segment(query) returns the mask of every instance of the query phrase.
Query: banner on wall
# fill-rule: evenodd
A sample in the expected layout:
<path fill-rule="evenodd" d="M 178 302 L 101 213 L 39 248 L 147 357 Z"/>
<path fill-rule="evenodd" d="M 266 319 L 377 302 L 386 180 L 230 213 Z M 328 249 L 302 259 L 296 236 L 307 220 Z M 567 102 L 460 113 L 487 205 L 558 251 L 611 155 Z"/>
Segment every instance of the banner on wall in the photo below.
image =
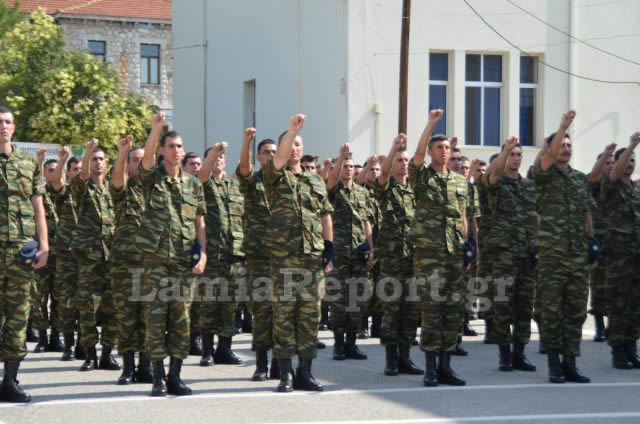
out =
<path fill-rule="evenodd" d="M 61 146 L 57 144 L 34 143 L 28 142 L 16 142 L 14 143 L 18 150 L 24 153 L 32 154 L 35 157 L 40 149 L 45 148 L 47 151 L 45 155 L 45 161 L 49 159 L 57 159 Z M 81 157 L 84 151 L 84 148 L 80 146 L 72 146 L 72 156 Z"/>

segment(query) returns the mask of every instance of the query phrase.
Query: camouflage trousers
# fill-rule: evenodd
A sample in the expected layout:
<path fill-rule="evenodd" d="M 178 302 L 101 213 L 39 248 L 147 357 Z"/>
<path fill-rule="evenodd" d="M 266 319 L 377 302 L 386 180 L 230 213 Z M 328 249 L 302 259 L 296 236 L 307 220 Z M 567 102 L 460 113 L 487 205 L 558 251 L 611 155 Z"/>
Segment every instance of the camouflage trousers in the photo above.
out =
<path fill-rule="evenodd" d="M 586 254 L 582 255 L 568 254 L 562 257 L 545 255 L 541 252 L 538 264 L 538 285 L 542 291 L 540 300 L 542 325 L 541 342 L 547 349 L 559 351 L 562 355 L 573 356 L 579 356 L 582 333 L 582 327 L 586 318 L 586 309 L 588 298 L 588 288 Z"/>
<path fill-rule="evenodd" d="M 378 297 L 376 291 L 377 283 L 380 279 L 381 275 L 381 260 L 378 259 L 373 267 L 368 272 L 370 282 L 371 280 L 372 289 L 371 298 L 366 302 L 365 309 L 365 315 L 369 316 L 377 314 L 382 314 L 382 303 Z"/>
<path fill-rule="evenodd" d="M 609 316 L 609 297 L 610 289 L 607 277 L 607 262 L 608 260 L 606 252 L 601 252 L 598 258 L 598 267 L 589 270 L 589 281 L 591 300 L 591 312 L 595 315 Z"/>
<path fill-rule="evenodd" d="M 191 334 L 200 334 L 199 325 L 198 326 L 199 321 L 200 313 L 199 314 L 200 306 L 200 301 L 195 301 L 191 303 L 190 312 L 190 330 Z"/>
<path fill-rule="evenodd" d="M 491 277 L 493 274 L 493 261 L 495 258 L 496 254 L 495 250 L 483 245 L 480 249 L 480 255 L 478 261 L 476 277 L 477 281 L 476 286 L 478 297 L 477 301 L 478 315 L 479 319 L 488 320 L 493 319 L 494 310 L 493 309 L 493 295 L 494 291 L 493 282 Z"/>
<path fill-rule="evenodd" d="M 333 332 L 337 334 L 355 334 L 360 330 L 362 319 L 365 313 L 366 303 L 371 296 L 372 287 L 368 277 L 366 265 L 353 255 L 337 255 L 333 261 L 334 270 L 326 280 L 325 289 L 325 299 L 330 301 L 329 306 L 330 314 L 329 321 Z"/>
<path fill-rule="evenodd" d="M 196 291 L 202 298 L 199 307 L 199 321 L 198 326 L 201 332 L 212 332 L 221 337 L 232 337 L 236 334 L 235 329 L 235 313 L 237 305 L 238 287 L 238 280 L 244 270 L 243 258 L 233 257 L 228 257 L 220 259 L 215 259 L 217 255 L 212 255 L 208 260 L 204 276 L 206 278 L 199 278 Z"/>
<path fill-rule="evenodd" d="M 417 299 L 412 300 L 408 298 L 410 294 L 409 286 L 413 281 L 414 272 L 413 265 L 413 256 L 399 258 L 383 257 L 381 261 L 380 278 L 376 283 L 376 288 L 382 312 L 382 318 L 380 344 L 385 345 L 392 344 L 406 346 L 410 346 L 417 334 L 417 328 L 420 324 L 419 305 Z"/>
<path fill-rule="evenodd" d="M 115 320 L 118 326 L 118 353 L 144 351 L 144 336 L 145 332 L 143 308 L 144 304 L 138 297 L 141 289 L 143 268 L 142 257 L 137 254 L 112 254 L 110 266 L 111 286 L 115 316 Z"/>
<path fill-rule="evenodd" d="M 58 330 L 63 333 L 73 333 L 76 329 L 76 321 L 79 315 L 77 304 L 78 276 L 78 265 L 77 260 L 72 251 L 57 249 L 55 266 L 56 282 L 54 286 L 54 296 L 57 300 L 58 318 Z"/>
<path fill-rule="evenodd" d="M 252 296 L 251 307 L 253 314 L 252 345 L 252 351 L 259 349 L 268 350 L 273 347 L 273 304 L 272 299 L 266 299 L 258 295 L 261 290 L 268 290 L 270 277 L 270 263 L 269 258 L 253 258 L 249 257 L 247 261 L 249 273 L 250 286 L 252 290 Z"/>
<path fill-rule="evenodd" d="M 0 341 L 0 360 L 5 361 L 21 361 L 26 355 L 26 333 L 31 303 L 30 298 L 31 285 L 34 278 L 34 273 L 31 267 L 23 265 L 18 253 L 22 247 L 22 243 L 0 242 L 0 310 L 4 320 L 2 327 L 2 337 Z"/>
<path fill-rule="evenodd" d="M 530 340 L 534 298 L 536 281 L 534 269 L 529 258 L 518 258 L 513 256 L 507 251 L 500 251 L 493 264 L 494 300 L 493 335 L 497 345 L 504 345 L 514 343 L 527 344 Z M 513 334 L 510 330 L 513 325 Z"/>
<path fill-rule="evenodd" d="M 323 261 L 321 255 L 293 255 L 288 251 L 271 250 L 270 273 L 274 285 L 273 321 L 274 331 L 274 342 L 273 353 L 276 358 L 290 358 L 297 354 L 299 357 L 313 359 L 317 356 L 317 337 L 320 314 L 321 297 L 324 290 L 325 278 L 323 270 Z"/>
<path fill-rule="evenodd" d="M 145 350 L 150 360 L 155 361 L 162 360 L 168 356 L 183 360 L 187 358 L 190 347 L 190 331 L 189 312 L 195 278 L 188 263 L 179 263 L 164 261 L 146 257 L 143 261 L 144 271 L 142 285 L 142 293 L 145 331 L 144 340 Z"/>
<path fill-rule="evenodd" d="M 420 348 L 424 351 L 455 351 L 460 324 L 460 318 L 463 308 L 463 289 L 464 279 L 462 255 L 437 254 L 432 250 L 417 249 L 414 253 L 414 273 L 417 280 L 425 283 L 420 285 L 420 311 L 422 325 L 421 329 Z"/>
<path fill-rule="evenodd" d="M 53 330 L 59 330 L 58 315 L 59 317 L 58 306 L 58 300 L 56 296 L 56 274 L 55 270 L 56 266 L 56 257 L 51 254 L 48 258 L 48 263 L 46 267 L 35 272 L 36 277 L 37 293 L 31 312 L 31 316 L 34 328 L 40 331 L 46 331 L 50 324 Z M 49 314 L 49 301 L 51 301 L 51 311 Z"/>
<path fill-rule="evenodd" d="M 86 347 L 95 346 L 98 342 L 99 335 L 96 324 L 96 314 L 100 308 L 102 314 L 102 332 L 100 336 L 100 342 L 103 347 L 112 347 L 116 345 L 117 341 L 118 326 L 116 321 L 113 303 L 111 282 L 108 263 L 105 259 L 101 249 L 97 250 L 90 249 L 78 256 L 78 285 L 77 298 L 79 313 L 79 320 L 81 335 L 79 344 Z"/>
<path fill-rule="evenodd" d="M 635 342 L 640 336 L 639 332 L 640 320 L 640 276 L 638 272 L 638 265 L 640 261 L 640 255 L 617 251 L 612 254 L 608 266 L 608 280 L 610 288 L 610 300 L 608 342 L 611 346 L 617 346 L 627 343 Z M 623 244 L 621 250 L 629 245 Z"/>

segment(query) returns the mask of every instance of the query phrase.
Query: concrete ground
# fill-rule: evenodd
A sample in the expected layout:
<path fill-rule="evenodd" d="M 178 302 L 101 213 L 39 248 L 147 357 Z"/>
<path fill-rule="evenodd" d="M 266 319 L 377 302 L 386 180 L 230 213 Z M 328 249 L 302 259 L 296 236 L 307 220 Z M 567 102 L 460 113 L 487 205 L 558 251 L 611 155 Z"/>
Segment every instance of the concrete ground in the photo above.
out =
<path fill-rule="evenodd" d="M 313 364 L 314 374 L 325 387 L 324 393 L 303 393 L 280 394 L 274 391 L 278 381 L 256 383 L 249 381 L 255 366 L 250 347 L 250 335 L 241 335 L 234 338 L 234 351 L 246 361 L 242 366 L 216 366 L 204 368 L 198 365 L 199 357 L 189 357 L 183 368 L 183 379 L 195 391 L 191 397 L 150 398 L 150 385 L 116 386 L 118 371 L 78 372 L 81 361 L 61 362 L 59 353 L 29 354 L 23 363 L 19 376 L 23 388 L 32 394 L 34 400 L 28 405 L 0 404 L 0 422 L 25 424 L 30 423 L 197 423 L 202 422 L 231 423 L 440 423 L 507 422 L 530 423 L 544 422 L 627 423 L 640 422 L 640 370 L 623 371 L 611 369 L 609 349 L 606 344 L 592 342 L 592 322 L 588 321 L 585 327 L 582 357 L 578 365 L 593 383 L 584 385 L 573 384 L 553 385 L 547 383 L 546 357 L 537 353 L 539 335 L 535 334 L 528 350 L 530 360 L 539 367 L 537 373 L 499 372 L 497 368 L 497 346 L 483 345 L 481 336 L 466 339 L 464 345 L 471 355 L 465 358 L 454 358 L 452 364 L 459 375 L 467 380 L 467 387 L 422 387 L 422 376 L 385 377 L 382 372 L 384 364 L 384 350 L 375 339 L 361 341 L 362 350 L 369 355 L 369 360 L 336 362 L 331 359 L 332 333 L 320 332 L 320 338 L 329 345 Z M 424 355 L 415 347 L 412 352 L 413 361 L 424 366 Z M 482 321 L 473 321 L 476 330 L 483 332 Z"/>

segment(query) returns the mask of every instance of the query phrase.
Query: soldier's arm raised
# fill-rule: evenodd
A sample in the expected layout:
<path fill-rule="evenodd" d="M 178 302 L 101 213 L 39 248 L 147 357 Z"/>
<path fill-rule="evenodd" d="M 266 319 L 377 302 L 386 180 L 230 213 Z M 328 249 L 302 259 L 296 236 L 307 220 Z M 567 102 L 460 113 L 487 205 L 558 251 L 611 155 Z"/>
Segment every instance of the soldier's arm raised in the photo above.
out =
<path fill-rule="evenodd" d="M 226 142 L 217 142 L 209 151 L 205 158 L 199 171 L 198 172 L 198 177 L 200 182 L 204 184 L 208 182 L 215 166 L 218 158 L 225 153 L 228 145 Z"/>
<path fill-rule="evenodd" d="M 129 135 L 118 142 L 118 154 L 115 161 L 112 173 L 112 177 L 111 184 L 117 189 L 119 189 L 125 185 L 127 180 L 127 160 L 133 141 L 133 137 Z"/>
<path fill-rule="evenodd" d="M 373 163 L 375 162 L 376 156 L 370 156 L 367 160 L 366 166 L 365 166 L 357 176 L 355 180 L 355 183 L 359 185 L 363 185 L 363 187 L 366 183 L 366 176 L 368 173 Z"/>
<path fill-rule="evenodd" d="M 52 181 L 50 181 L 51 186 L 55 192 L 59 192 L 63 189 L 64 185 L 63 173 L 68 159 L 70 155 L 70 148 L 67 146 L 65 146 L 60 149 L 58 154 L 59 160 L 54 170 L 53 174 Z"/>
<path fill-rule="evenodd" d="M 432 135 L 434 129 L 437 123 L 442 119 L 443 115 L 443 111 L 440 109 L 434 109 L 429 113 L 429 117 L 428 122 L 422 134 L 415 152 L 412 162 L 415 167 L 419 168 L 423 165 L 427 150 L 429 141 Z"/>
<path fill-rule="evenodd" d="M 350 148 L 348 144 L 343 144 L 340 149 L 340 153 L 337 161 L 335 165 L 328 175 L 327 184 L 327 189 L 333 189 L 337 184 L 340 178 L 344 161 L 345 161 L 350 153 Z"/>
<path fill-rule="evenodd" d="M 278 146 L 273 162 L 274 168 L 279 171 L 281 169 L 286 165 L 289 159 L 291 150 L 295 139 L 304 126 L 306 118 L 305 115 L 299 114 L 291 117 L 289 129 Z"/>
<path fill-rule="evenodd" d="M 546 171 L 551 167 L 558 156 L 567 130 L 575 118 L 576 114 L 575 109 L 571 109 L 563 115 L 561 123 L 551 142 L 550 146 L 540 158 L 540 168 L 542 172 Z"/>
<path fill-rule="evenodd" d="M 519 141 L 518 137 L 511 136 L 506 140 L 504 145 L 499 155 L 494 161 L 494 165 L 491 169 L 488 179 L 490 185 L 496 185 L 501 178 L 504 174 L 507 161 L 509 155 L 511 151 L 515 148 Z"/>
<path fill-rule="evenodd" d="M 98 140 L 94 138 L 85 144 L 84 153 L 82 160 L 81 167 L 78 177 L 83 181 L 87 181 L 90 176 L 90 165 L 93 154 L 97 149 L 99 144 Z"/>
<path fill-rule="evenodd" d="M 380 186 L 385 186 L 387 183 L 391 173 L 392 168 L 396 153 L 402 148 L 406 148 L 406 135 L 400 133 L 395 139 L 392 145 L 389 153 L 381 165 L 381 172 L 378 177 L 377 181 Z"/>
<path fill-rule="evenodd" d="M 243 134 L 243 143 L 240 158 L 240 162 L 238 168 L 238 174 L 242 177 L 248 177 L 251 173 L 252 168 L 251 161 L 251 142 L 255 139 L 256 133 L 256 128 L 246 128 Z"/>
<path fill-rule="evenodd" d="M 142 161 L 142 167 L 146 170 L 150 170 L 156 165 L 156 150 L 158 141 L 165 123 L 165 118 L 164 113 L 161 112 L 153 116 L 151 131 L 144 145 L 144 153 Z"/>
<path fill-rule="evenodd" d="M 587 181 L 591 184 L 597 183 L 600 179 L 605 169 L 607 160 L 612 156 L 614 152 L 616 147 L 616 143 L 612 143 L 606 146 L 604 151 L 595 163 L 591 171 L 587 176 Z"/>
<path fill-rule="evenodd" d="M 640 142 L 640 132 L 635 132 L 630 139 L 630 143 L 628 147 L 619 157 L 616 161 L 614 166 L 612 170 L 609 175 L 609 180 L 612 184 L 622 177 L 623 172 L 629 161 L 635 149 Z"/>

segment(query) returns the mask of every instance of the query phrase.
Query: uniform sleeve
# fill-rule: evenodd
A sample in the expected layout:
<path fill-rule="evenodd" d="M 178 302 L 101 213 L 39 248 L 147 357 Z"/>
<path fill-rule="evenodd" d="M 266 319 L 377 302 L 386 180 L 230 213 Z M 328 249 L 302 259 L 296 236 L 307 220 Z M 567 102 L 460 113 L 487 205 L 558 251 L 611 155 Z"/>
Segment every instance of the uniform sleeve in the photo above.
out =
<path fill-rule="evenodd" d="M 245 196 L 249 193 L 250 188 L 251 184 L 251 181 L 255 174 L 253 167 L 251 167 L 251 170 L 248 176 L 241 176 L 239 173 L 239 165 L 236 169 L 236 172 L 237 180 L 239 184 L 239 188 L 242 194 Z"/>
<path fill-rule="evenodd" d="M 370 195 L 368 191 L 365 188 L 365 201 L 367 208 L 366 206 L 365 216 L 371 225 L 373 227 L 376 222 L 375 209 L 373 204 L 373 200 Z"/>
<path fill-rule="evenodd" d="M 414 161 L 410 159 L 408 167 L 408 179 L 409 185 L 413 188 L 416 186 L 421 176 L 424 172 L 426 168 L 424 162 L 420 167 L 416 167 L 413 162 Z"/>
<path fill-rule="evenodd" d="M 470 203 L 469 208 L 470 213 L 471 212 L 472 216 L 477 218 L 481 217 L 481 213 L 479 203 L 478 192 L 475 185 L 468 181 L 468 188 L 470 196 L 469 203 Z"/>
<path fill-rule="evenodd" d="M 196 216 L 202 216 L 206 215 L 206 204 L 204 194 L 204 189 L 202 183 L 196 178 L 197 181 L 196 186 L 196 196 L 198 205 L 197 208 L 196 212 Z"/>
<path fill-rule="evenodd" d="M 540 158 L 537 158 L 532 167 L 532 173 L 533 179 L 536 185 L 536 186 L 540 186 L 544 185 L 550 181 L 552 177 L 553 165 L 546 171 L 542 171 L 540 165 Z"/>
<path fill-rule="evenodd" d="M 71 191 L 74 198 L 77 204 L 79 205 L 82 203 L 87 191 L 88 183 L 80 178 L 78 174 L 72 178 L 70 186 Z"/>
<path fill-rule="evenodd" d="M 155 172 L 156 168 L 157 167 L 153 167 L 147 171 L 144 167 L 141 162 L 138 167 L 138 177 L 140 180 L 144 188 L 146 188 L 153 184 L 154 180 L 153 176 Z"/>
<path fill-rule="evenodd" d="M 125 199 L 126 187 L 128 183 L 123 184 L 120 188 L 116 188 L 111 180 L 109 183 L 109 191 L 111 195 L 114 202 L 117 203 L 121 202 Z"/>
<path fill-rule="evenodd" d="M 389 180 L 383 187 L 379 184 L 377 178 L 372 186 L 374 199 L 375 198 L 376 198 L 380 204 L 384 203 L 388 189 L 389 189 L 390 185 Z"/>
<path fill-rule="evenodd" d="M 326 195 L 325 195 L 321 201 L 321 203 L 320 216 L 323 217 L 327 215 L 329 215 L 334 212 L 334 209 L 329 199 L 329 195 L 328 190 Z"/>
<path fill-rule="evenodd" d="M 30 193 L 30 197 L 38 195 L 44 195 L 46 190 L 44 186 L 39 163 L 33 158 L 34 168 L 32 189 L 32 193 Z"/>
<path fill-rule="evenodd" d="M 268 161 L 268 162 L 263 171 L 265 188 L 268 190 L 275 186 L 280 178 L 282 178 L 285 174 L 285 167 L 281 168 L 280 170 L 276 170 L 273 162 L 273 158 Z"/>

